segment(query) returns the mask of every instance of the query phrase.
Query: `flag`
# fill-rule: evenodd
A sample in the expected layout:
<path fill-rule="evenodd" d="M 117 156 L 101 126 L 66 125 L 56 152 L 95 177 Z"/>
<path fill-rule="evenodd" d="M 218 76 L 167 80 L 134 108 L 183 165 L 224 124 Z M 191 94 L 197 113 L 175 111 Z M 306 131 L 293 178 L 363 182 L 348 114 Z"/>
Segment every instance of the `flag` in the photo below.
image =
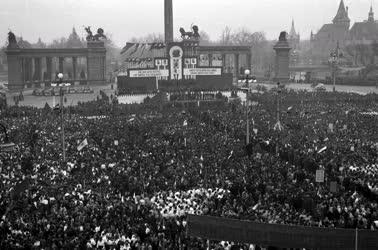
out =
<path fill-rule="evenodd" d="M 334 127 L 333 123 L 329 123 L 329 127 L 327 128 L 329 128 L 329 132 L 333 133 L 334 131 Z"/>
<path fill-rule="evenodd" d="M 274 130 L 277 131 L 277 130 L 282 131 L 283 130 L 283 126 L 282 126 L 280 121 L 278 121 L 274 126 Z"/>
<path fill-rule="evenodd" d="M 78 145 L 77 150 L 80 151 L 85 147 L 89 144 L 88 143 L 87 139 L 85 139 Z"/>
<path fill-rule="evenodd" d="M 228 155 L 228 160 L 232 157 L 233 153 L 233 149 L 230 153 L 229 157 Z"/>
<path fill-rule="evenodd" d="M 324 152 L 327 148 L 327 146 L 324 147 L 317 152 L 320 153 Z"/>

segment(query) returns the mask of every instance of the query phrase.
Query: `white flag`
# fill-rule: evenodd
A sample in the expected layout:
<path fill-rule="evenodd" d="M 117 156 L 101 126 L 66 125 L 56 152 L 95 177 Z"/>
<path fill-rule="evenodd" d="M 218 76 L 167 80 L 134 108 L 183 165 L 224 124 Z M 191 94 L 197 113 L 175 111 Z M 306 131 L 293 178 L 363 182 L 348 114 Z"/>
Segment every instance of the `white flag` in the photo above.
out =
<path fill-rule="evenodd" d="M 275 125 L 274 128 L 275 131 L 279 130 L 280 131 L 284 130 L 283 129 L 283 127 L 280 122 L 279 120 Z"/>
<path fill-rule="evenodd" d="M 320 153 L 324 152 L 327 148 L 327 146 L 324 147 L 317 152 Z"/>
<path fill-rule="evenodd" d="M 78 145 L 77 150 L 80 151 L 85 147 L 88 145 L 87 139 L 85 139 Z"/>

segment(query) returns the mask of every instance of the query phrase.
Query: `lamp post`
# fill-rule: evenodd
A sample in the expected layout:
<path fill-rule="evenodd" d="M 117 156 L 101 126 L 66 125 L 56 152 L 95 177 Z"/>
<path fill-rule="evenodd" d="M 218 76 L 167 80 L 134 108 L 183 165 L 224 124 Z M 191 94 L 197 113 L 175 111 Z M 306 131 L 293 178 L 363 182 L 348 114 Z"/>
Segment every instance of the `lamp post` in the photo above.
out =
<path fill-rule="evenodd" d="M 244 71 L 246 87 L 240 89 L 246 91 L 246 145 L 248 145 L 250 141 L 250 137 L 249 120 L 249 95 L 250 91 L 249 84 L 249 79 L 250 71 L 251 70 L 247 69 Z M 252 79 L 253 81 L 253 78 Z"/>
<path fill-rule="evenodd" d="M 330 63 L 332 68 L 333 82 L 333 92 L 337 91 L 336 90 L 336 75 L 337 67 L 339 60 L 339 56 L 338 47 L 334 53 L 333 51 L 330 55 L 329 62 Z"/>
<path fill-rule="evenodd" d="M 278 138 L 276 146 L 276 154 L 280 153 L 279 152 L 280 134 L 281 129 L 282 131 L 282 127 L 280 119 L 280 92 L 281 94 L 280 82 L 278 82 L 277 85 L 277 118 L 276 129 L 278 132 Z"/>
<path fill-rule="evenodd" d="M 61 132 L 62 139 L 61 137 L 62 143 L 62 152 L 63 162 L 67 161 L 66 160 L 65 143 L 65 139 L 64 120 L 64 94 L 63 87 L 66 87 L 72 85 L 69 83 L 63 83 L 63 77 L 64 77 L 63 73 L 59 73 L 58 76 L 58 85 L 54 84 L 51 85 L 54 86 L 59 86 L 60 101 L 61 117 L 61 126 L 62 134 Z"/>

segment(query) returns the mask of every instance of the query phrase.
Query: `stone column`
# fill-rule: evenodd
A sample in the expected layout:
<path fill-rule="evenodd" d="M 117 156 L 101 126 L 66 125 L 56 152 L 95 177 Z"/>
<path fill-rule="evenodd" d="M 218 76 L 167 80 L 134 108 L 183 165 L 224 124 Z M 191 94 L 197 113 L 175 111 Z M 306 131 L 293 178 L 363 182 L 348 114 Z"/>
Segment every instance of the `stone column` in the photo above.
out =
<path fill-rule="evenodd" d="M 21 72 L 22 72 L 21 76 L 21 80 L 23 84 L 26 82 L 26 71 L 25 62 L 25 58 L 21 58 L 19 59 L 21 63 Z"/>
<path fill-rule="evenodd" d="M 47 79 L 44 80 L 51 80 L 52 78 L 52 58 L 50 57 L 46 57 L 46 65 Z"/>
<path fill-rule="evenodd" d="M 236 73 L 235 73 L 234 77 L 238 78 L 239 76 L 239 69 L 240 71 L 239 66 L 239 54 L 237 53 L 235 54 L 234 55 L 234 69 Z"/>
<path fill-rule="evenodd" d="M 73 80 L 75 81 L 77 78 L 77 57 L 72 57 L 73 71 Z"/>
<path fill-rule="evenodd" d="M 227 73 L 229 72 L 227 72 L 226 61 L 226 54 L 223 53 L 222 56 L 222 61 L 223 71 Z"/>
<path fill-rule="evenodd" d="M 212 59 L 213 55 L 212 54 L 208 54 L 209 67 L 213 66 L 212 65 Z"/>
<path fill-rule="evenodd" d="M 40 81 L 42 80 L 41 73 L 42 73 L 41 70 L 41 58 L 34 58 L 34 79 Z"/>
<path fill-rule="evenodd" d="M 252 73 L 252 67 L 251 62 L 252 58 L 250 57 L 253 55 L 249 54 L 248 54 L 246 55 L 247 59 L 246 57 L 247 61 L 246 59 L 247 67 L 247 69 L 251 70 Z"/>
<path fill-rule="evenodd" d="M 25 59 L 26 61 L 26 81 L 32 81 L 32 58 L 27 58 Z"/>
<path fill-rule="evenodd" d="M 173 7 L 172 0 L 164 0 L 164 8 L 165 26 L 165 42 L 166 44 L 174 42 L 173 41 Z"/>
<path fill-rule="evenodd" d="M 64 57 L 59 57 L 59 73 L 63 73 L 63 69 Z"/>

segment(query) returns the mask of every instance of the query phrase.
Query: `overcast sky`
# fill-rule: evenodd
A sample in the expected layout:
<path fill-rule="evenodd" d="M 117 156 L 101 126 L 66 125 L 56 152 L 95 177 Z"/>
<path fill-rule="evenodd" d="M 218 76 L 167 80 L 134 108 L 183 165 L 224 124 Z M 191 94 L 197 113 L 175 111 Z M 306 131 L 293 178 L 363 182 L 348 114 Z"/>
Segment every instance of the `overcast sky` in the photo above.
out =
<path fill-rule="evenodd" d="M 0 42 L 4 45 L 9 27 L 16 35 L 35 43 L 40 36 L 44 42 L 51 42 L 53 38 L 66 37 L 75 26 L 80 36 L 85 36 L 84 25 L 92 26 L 93 31 L 100 27 L 104 28 L 105 32 L 111 34 L 114 41 L 118 46 L 122 46 L 133 37 L 143 36 L 149 33 L 164 33 L 164 0 L 0 0 Z M 252 31 L 264 31 L 268 39 L 276 39 L 281 31 L 285 30 L 289 31 L 292 19 L 294 19 L 296 28 L 300 33 L 303 39 L 308 39 L 311 31 L 315 32 L 321 28 L 322 24 L 331 22 L 336 13 L 340 0 L 173 0 L 174 10 L 174 25 L 175 37 L 178 37 L 178 32 L 179 27 L 189 28 L 192 23 L 197 24 L 201 30 L 206 31 L 212 40 L 217 40 L 226 24 L 235 30 L 244 27 Z M 349 15 L 353 24 L 354 22 L 366 20 L 371 3 L 378 16 L 378 0 L 343 0 L 349 8 Z"/>

